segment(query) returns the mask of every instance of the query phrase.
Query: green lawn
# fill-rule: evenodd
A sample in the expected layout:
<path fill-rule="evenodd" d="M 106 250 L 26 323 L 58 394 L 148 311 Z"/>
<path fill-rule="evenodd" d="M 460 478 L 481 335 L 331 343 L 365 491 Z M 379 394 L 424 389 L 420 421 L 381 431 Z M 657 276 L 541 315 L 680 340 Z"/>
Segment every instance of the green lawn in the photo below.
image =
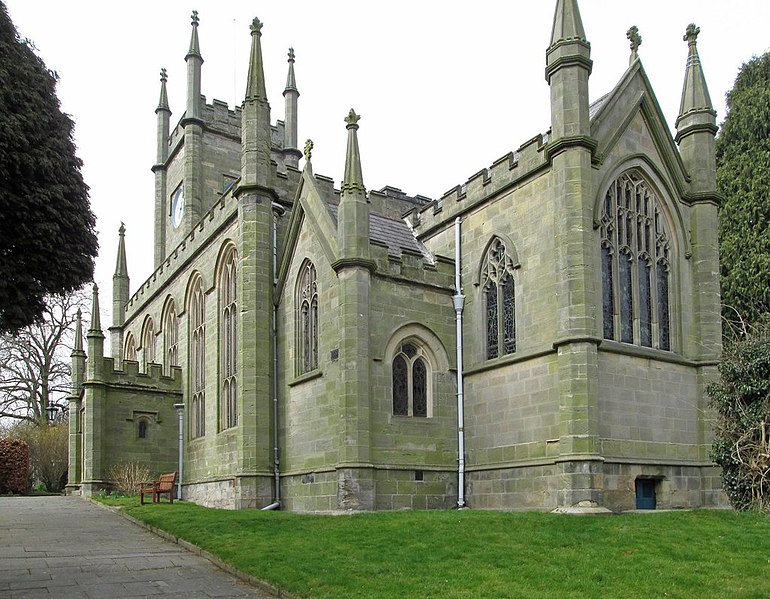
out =
<path fill-rule="evenodd" d="M 214 510 L 186 503 L 139 506 L 136 497 L 104 502 L 123 505 L 130 515 L 198 545 L 240 569 L 303 598 L 360 598 L 423 597 L 449 598 L 556 597 L 598 597 L 770 598 L 770 517 L 726 511 L 701 511 L 635 514 L 607 517 L 582 517 L 536 513 L 510 513 L 463 511 L 372 513 L 343 516 L 314 516 L 275 512 Z"/>

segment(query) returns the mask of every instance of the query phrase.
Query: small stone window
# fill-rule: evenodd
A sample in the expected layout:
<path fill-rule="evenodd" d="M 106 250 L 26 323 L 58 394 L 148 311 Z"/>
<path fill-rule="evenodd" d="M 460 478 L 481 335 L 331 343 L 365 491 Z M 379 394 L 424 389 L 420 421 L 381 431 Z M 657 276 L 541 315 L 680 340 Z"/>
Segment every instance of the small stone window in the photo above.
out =
<path fill-rule="evenodd" d="M 149 436 L 149 423 L 147 419 L 143 418 L 138 421 L 138 439 L 147 439 Z"/>
<path fill-rule="evenodd" d="M 420 346 L 410 342 L 406 342 L 401 345 L 393 359 L 392 366 L 392 389 L 393 415 L 403 416 L 429 417 L 431 385 L 430 376 L 431 372 L 429 363 Z"/>

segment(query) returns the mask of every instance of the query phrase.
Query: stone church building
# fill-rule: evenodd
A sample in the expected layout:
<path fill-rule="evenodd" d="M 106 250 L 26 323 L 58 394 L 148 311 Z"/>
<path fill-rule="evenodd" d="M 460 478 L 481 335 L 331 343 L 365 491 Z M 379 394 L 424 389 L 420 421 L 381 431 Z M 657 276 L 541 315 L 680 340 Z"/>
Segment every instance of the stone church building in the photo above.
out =
<path fill-rule="evenodd" d="M 253 20 L 247 89 L 243 104 L 234 110 L 201 95 L 202 65 L 196 12 L 186 59 L 188 87 L 185 114 L 173 124 L 163 74 L 157 110 L 154 222 L 155 272 L 130 296 L 123 227 L 119 237 L 107 358 L 96 289 L 90 329 L 76 338 L 71 402 L 69 491 L 89 495 L 109 486 L 112 466 L 138 460 L 157 473 L 178 470 L 178 403 L 183 414 L 183 498 L 203 505 L 315 512 L 471 507 L 476 509 L 541 510 L 587 506 L 612 509 L 714 506 L 722 502 L 718 470 L 709 462 L 710 431 L 705 386 L 715 374 L 721 343 L 714 136 L 718 128 L 696 48 L 697 27 L 688 27 L 681 106 L 673 139 L 636 50 L 640 38 L 630 29 L 631 61 L 613 89 L 589 103 L 590 51 L 576 0 L 558 0 L 544 67 L 551 98 L 551 127 L 485 167 L 439 199 L 412 197 L 395 188 L 365 189 L 366 157 L 359 154 L 359 117 L 352 109 L 345 120 L 348 135 L 342 184 L 312 172 L 312 143 L 297 140 L 299 95 L 291 52 L 285 91 L 285 121 L 272 122 L 265 88 L 260 21 Z"/>

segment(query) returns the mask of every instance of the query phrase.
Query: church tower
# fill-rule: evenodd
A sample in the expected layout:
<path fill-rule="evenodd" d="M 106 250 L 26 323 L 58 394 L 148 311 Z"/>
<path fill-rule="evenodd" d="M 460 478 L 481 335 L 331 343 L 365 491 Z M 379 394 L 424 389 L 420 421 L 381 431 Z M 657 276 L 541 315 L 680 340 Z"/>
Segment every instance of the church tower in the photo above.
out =
<path fill-rule="evenodd" d="M 561 485 L 557 501 L 560 506 L 570 506 L 581 501 L 602 502 L 600 481 L 602 465 L 599 455 L 598 430 L 598 337 L 595 307 L 600 294 L 595 287 L 593 228 L 593 202 L 592 159 L 596 144 L 590 131 L 588 82 L 592 67 L 590 48 L 583 26 L 577 0 L 557 0 L 550 46 L 546 53 L 546 78 L 550 86 L 551 100 L 551 136 L 546 149 L 550 161 L 553 184 L 553 212 L 557 222 L 555 231 L 558 328 L 554 345 L 558 350 L 559 412 L 560 429 L 557 468 Z"/>

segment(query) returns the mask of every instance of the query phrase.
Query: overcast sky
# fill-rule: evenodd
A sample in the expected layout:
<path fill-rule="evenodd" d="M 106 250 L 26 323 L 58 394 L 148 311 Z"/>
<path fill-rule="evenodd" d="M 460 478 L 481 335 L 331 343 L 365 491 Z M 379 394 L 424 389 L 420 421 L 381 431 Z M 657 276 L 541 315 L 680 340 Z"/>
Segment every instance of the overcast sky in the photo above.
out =
<path fill-rule="evenodd" d="M 519 1 L 326 1 L 138 0 L 128 3 L 76 0 L 5 0 L 19 34 L 33 40 L 48 67 L 59 73 L 58 95 L 64 109 L 76 122 L 76 141 L 97 222 L 101 250 L 96 271 L 104 322 L 108 326 L 118 227 L 125 221 L 128 262 L 132 294 L 152 272 L 154 184 L 155 137 L 160 67 L 168 69 L 172 128 L 185 110 L 185 57 L 189 44 L 191 10 L 200 12 L 199 38 L 203 63 L 202 90 L 208 100 L 224 100 L 232 108 L 243 100 L 250 40 L 249 25 L 255 15 L 264 22 L 262 43 L 272 120 L 283 119 L 287 50 L 294 46 L 299 104 L 299 140 L 314 139 L 313 170 L 339 182 L 343 173 L 346 131 L 343 119 L 352 106 L 361 116 L 359 136 L 365 185 L 371 190 L 391 185 L 410 193 L 436 198 L 549 126 L 549 89 L 544 78 L 545 50 L 549 43 L 555 0 Z M 742 63 L 768 50 L 769 0 L 645 0 L 580 0 L 580 8 L 594 63 L 589 86 L 592 101 L 610 90 L 626 70 L 630 51 L 625 31 L 635 24 L 644 38 L 639 54 L 671 128 L 678 113 L 687 52 L 683 36 L 690 21 L 702 28 L 697 43 L 719 124 L 725 117 L 724 97 Z"/>

